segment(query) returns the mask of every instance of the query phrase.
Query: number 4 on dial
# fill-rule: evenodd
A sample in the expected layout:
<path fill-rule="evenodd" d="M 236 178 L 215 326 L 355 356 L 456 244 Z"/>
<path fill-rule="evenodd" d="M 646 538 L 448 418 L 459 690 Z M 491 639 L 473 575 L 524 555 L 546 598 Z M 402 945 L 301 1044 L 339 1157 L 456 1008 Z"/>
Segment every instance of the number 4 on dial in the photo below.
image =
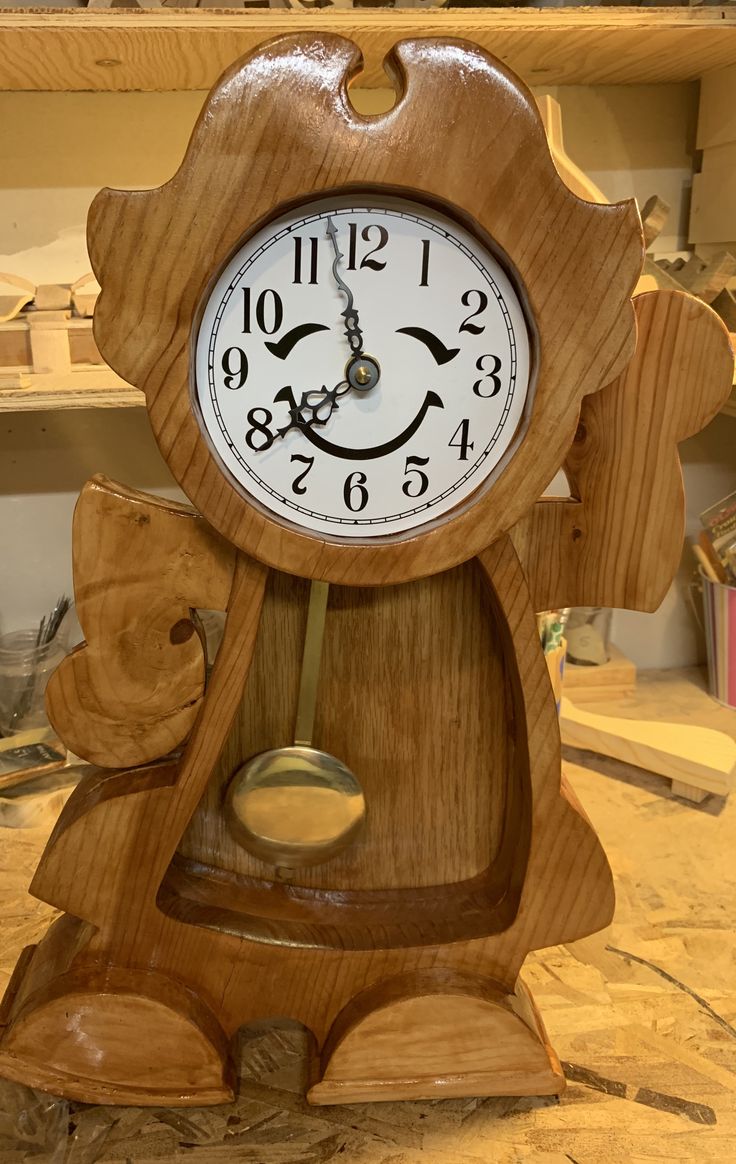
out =
<path fill-rule="evenodd" d="M 448 447 L 460 449 L 458 459 L 465 462 L 468 458 L 468 450 L 474 450 L 474 443 L 469 441 L 469 419 L 466 418 L 461 421 L 448 443 Z"/>

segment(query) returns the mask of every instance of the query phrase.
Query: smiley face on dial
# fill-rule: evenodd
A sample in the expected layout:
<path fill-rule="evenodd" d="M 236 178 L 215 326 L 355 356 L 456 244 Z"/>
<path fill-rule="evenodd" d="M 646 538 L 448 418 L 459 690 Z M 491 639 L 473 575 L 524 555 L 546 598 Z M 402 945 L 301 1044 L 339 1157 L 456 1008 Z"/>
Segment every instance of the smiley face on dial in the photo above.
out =
<path fill-rule="evenodd" d="M 281 522 L 321 535 L 362 540 L 405 533 L 449 513 L 472 496 L 489 477 L 518 437 L 529 390 L 531 355 L 529 332 L 518 294 L 497 259 L 468 231 L 435 209 L 395 197 L 332 198 L 297 209 L 261 229 L 236 252 L 216 281 L 204 304 L 194 350 L 193 394 L 199 421 L 227 476 L 246 497 Z"/>

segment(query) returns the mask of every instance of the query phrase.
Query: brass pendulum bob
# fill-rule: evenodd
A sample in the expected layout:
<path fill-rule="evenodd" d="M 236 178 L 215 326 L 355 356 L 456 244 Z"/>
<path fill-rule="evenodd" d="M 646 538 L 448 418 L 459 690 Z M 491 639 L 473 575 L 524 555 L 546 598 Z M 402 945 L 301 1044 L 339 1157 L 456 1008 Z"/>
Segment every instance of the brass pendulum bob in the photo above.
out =
<path fill-rule="evenodd" d="M 332 858 L 355 839 L 365 817 L 365 800 L 360 783 L 351 771 L 337 758 L 312 746 L 312 740 L 329 584 L 315 581 L 311 586 L 293 745 L 273 749 L 254 756 L 238 769 L 228 786 L 225 809 L 229 828 L 240 844 L 259 859 L 286 870 L 319 864 Z"/>

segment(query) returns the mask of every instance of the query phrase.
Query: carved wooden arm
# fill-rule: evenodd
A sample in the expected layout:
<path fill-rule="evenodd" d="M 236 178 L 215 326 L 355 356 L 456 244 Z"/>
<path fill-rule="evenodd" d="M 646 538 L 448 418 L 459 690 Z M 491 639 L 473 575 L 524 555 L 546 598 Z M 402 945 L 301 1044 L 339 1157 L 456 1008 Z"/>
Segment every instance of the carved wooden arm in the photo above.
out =
<path fill-rule="evenodd" d="M 193 608 L 226 609 L 236 554 L 191 507 L 155 498 L 96 476 L 84 486 L 75 510 L 73 530 L 74 581 L 78 617 L 87 641 L 65 659 L 52 678 L 47 691 L 47 711 L 52 724 L 69 748 L 92 763 L 108 767 L 128 767 L 147 763 L 170 752 L 189 734 L 203 698 L 206 662 L 203 644 L 191 616 Z"/>
<path fill-rule="evenodd" d="M 624 373 L 601 390 L 583 398 L 578 433 L 565 465 L 576 500 L 541 499 L 512 529 L 511 536 L 525 568 L 537 611 L 571 605 L 600 605 L 652 611 L 659 606 L 677 569 L 683 542 L 685 507 L 677 443 L 703 429 L 730 395 L 734 363 L 728 333 L 717 315 L 703 303 L 681 292 L 655 291 L 634 298 L 638 330 L 636 353 Z"/>

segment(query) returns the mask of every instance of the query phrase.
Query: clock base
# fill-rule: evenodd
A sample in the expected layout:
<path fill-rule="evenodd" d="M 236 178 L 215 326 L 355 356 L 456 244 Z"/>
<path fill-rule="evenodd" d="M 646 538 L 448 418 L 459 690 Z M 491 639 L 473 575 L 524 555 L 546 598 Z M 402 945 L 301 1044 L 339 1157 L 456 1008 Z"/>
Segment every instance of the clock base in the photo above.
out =
<path fill-rule="evenodd" d="M 232 1101 L 237 1089 L 231 1047 L 239 1029 L 235 1020 L 227 1027 L 194 990 L 169 974 L 96 962 L 77 945 L 89 939 L 89 927 L 73 918 L 61 917 L 39 946 L 24 949 L 5 995 L 0 1020 L 0 1076 L 80 1102 L 144 1106 L 197 1107 Z M 442 968 L 399 975 L 364 989 L 343 1007 L 325 1037 L 320 1058 L 315 1060 L 307 1102 L 317 1105 L 405 1099 L 506 1095 L 558 1095 L 565 1089 L 564 1077 L 530 994 L 519 978 L 511 994 L 493 980 Z"/>
<path fill-rule="evenodd" d="M 323 1076 L 307 1093 L 308 1102 L 317 1105 L 476 1096 L 527 1096 L 560 1095 L 565 1089 L 564 1075 L 527 986 L 518 978 L 513 995 L 480 981 L 449 978 L 448 982 L 425 984 L 425 993 L 389 1000 L 374 999 L 375 1007 L 348 1025 L 338 1019 L 328 1039 L 322 1058 Z M 377 991 L 365 993 L 386 994 L 385 983 Z"/>
<path fill-rule="evenodd" d="M 76 919 L 62 915 L 39 945 L 23 949 L 0 1008 L 0 1077 L 83 1103 L 131 1105 L 204 1106 L 230 1102 L 235 1096 L 236 1080 L 227 1038 L 213 1013 L 191 989 L 172 977 L 154 971 L 101 964 L 73 958 L 74 939 L 90 929 Z"/>

